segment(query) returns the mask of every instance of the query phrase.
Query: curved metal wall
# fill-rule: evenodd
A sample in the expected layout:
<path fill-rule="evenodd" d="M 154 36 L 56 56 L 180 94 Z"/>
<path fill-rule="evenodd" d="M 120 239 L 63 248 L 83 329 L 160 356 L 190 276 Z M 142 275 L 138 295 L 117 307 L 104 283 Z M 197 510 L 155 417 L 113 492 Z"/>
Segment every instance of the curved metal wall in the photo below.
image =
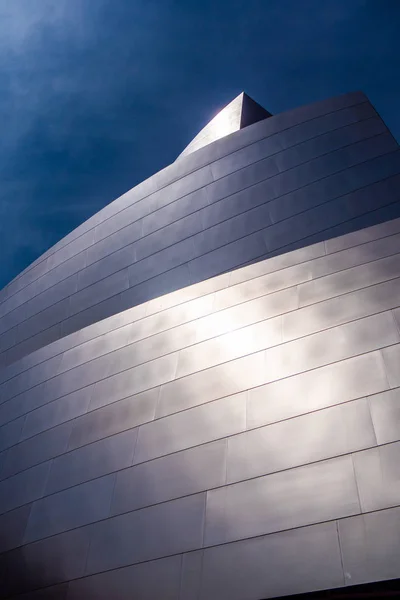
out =
<path fill-rule="evenodd" d="M 87 599 L 252 600 L 400 577 L 400 479 L 397 467 L 400 457 L 400 220 L 400 156 L 395 142 L 362 94 L 352 94 L 267 119 L 182 159 L 104 209 L 45 254 L 3 291 L 2 327 L 18 333 L 3 350 L 4 367 L 0 370 L 0 597 Z M 28 317 L 23 306 L 41 309 Z M 158 253 L 138 259 L 145 248 Z M 119 280 L 132 286 L 121 291 Z"/>

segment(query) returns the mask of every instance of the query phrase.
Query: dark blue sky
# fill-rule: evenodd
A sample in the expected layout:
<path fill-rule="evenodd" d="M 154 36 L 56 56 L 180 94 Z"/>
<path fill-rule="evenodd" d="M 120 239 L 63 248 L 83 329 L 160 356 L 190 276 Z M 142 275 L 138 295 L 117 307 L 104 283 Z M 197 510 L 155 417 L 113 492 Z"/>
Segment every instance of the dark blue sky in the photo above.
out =
<path fill-rule="evenodd" d="M 212 116 L 243 89 L 273 113 L 356 89 L 365 91 L 396 137 L 400 140 L 400 0 L 0 0 L 0 176 L 0 221 L 1 247 L 0 288 L 64 235 L 128 189 L 171 162 Z"/>

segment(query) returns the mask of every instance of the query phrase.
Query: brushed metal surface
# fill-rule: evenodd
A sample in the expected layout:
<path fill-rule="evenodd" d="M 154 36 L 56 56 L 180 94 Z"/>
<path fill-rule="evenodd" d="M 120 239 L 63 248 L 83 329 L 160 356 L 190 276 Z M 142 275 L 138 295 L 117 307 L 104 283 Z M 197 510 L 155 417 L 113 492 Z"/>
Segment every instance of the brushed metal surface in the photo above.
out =
<path fill-rule="evenodd" d="M 191 152 L 121 196 L 57 243 L 0 292 L 0 598 L 70 600 L 87 599 L 256 600 L 399 577 L 400 311 L 400 152 L 397 144 L 363 93 L 352 93 L 269 117 L 247 98 L 236 113 L 237 131 L 213 141 L 202 133 L 196 142 L 212 142 Z"/>

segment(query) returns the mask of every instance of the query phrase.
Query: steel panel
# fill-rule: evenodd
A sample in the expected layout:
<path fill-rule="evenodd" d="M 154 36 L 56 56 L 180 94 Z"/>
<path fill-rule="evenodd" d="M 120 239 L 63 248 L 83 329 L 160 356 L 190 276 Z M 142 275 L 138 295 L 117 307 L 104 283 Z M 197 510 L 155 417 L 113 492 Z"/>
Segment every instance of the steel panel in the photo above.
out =
<path fill-rule="evenodd" d="M 67 260 L 58 266 L 54 268 L 49 265 L 47 272 L 44 275 L 34 282 L 34 293 L 29 296 L 36 296 L 42 292 L 46 291 L 50 291 L 50 289 L 59 287 L 61 283 L 67 279 L 74 284 L 72 287 L 76 290 L 75 284 L 76 276 L 75 274 L 86 266 L 86 252 L 83 252 Z M 23 291 L 28 290 L 25 287 Z"/>
<path fill-rule="evenodd" d="M 399 388 L 369 397 L 370 408 L 374 427 L 376 434 L 378 444 L 384 444 L 389 442 L 398 441 L 400 438 L 400 388 Z"/>
<path fill-rule="evenodd" d="M 42 383 L 54 376 L 54 374 L 58 372 L 60 364 L 63 358 L 63 351 L 54 355 L 43 361 L 38 365 L 36 365 L 21 375 L 21 379 L 24 379 L 24 375 L 26 375 L 26 384 L 22 389 L 22 385 L 18 393 Z"/>
<path fill-rule="evenodd" d="M 198 494 L 181 499 L 176 500 L 109 519 L 93 526 L 91 540 L 86 569 L 86 574 L 92 574 L 99 571 L 120 567 L 139 562 L 188 551 L 200 547 L 202 543 L 202 535 L 205 507 L 205 494 Z M 109 551 L 112 546 L 113 552 Z"/>
<path fill-rule="evenodd" d="M 288 341 L 348 322 L 393 308 L 400 304 L 400 277 L 389 281 L 378 284 L 338 297 L 322 301 L 317 304 L 283 315 L 282 319 L 283 337 L 284 341 Z"/>
<path fill-rule="evenodd" d="M 37 406 L 40 406 L 43 402 L 43 398 L 47 381 L 42 384 L 40 384 L 31 390 L 29 390 L 7 401 L 0 405 L 0 424 L 4 424 L 16 418 L 26 414 L 30 408 L 33 409 Z M 29 401 L 30 407 L 28 404 Z"/>
<path fill-rule="evenodd" d="M 70 315 L 73 315 L 115 295 L 129 287 L 128 272 L 127 268 L 117 272 L 94 284 L 75 293 L 70 299 Z"/>
<path fill-rule="evenodd" d="M 17 594 L 27 591 L 45 587 L 77 577 L 82 576 L 89 542 L 87 531 L 81 529 L 73 531 L 28 545 L 0 556 L 1 570 L 4 575 L 0 592 L 2 599 L 12 594 Z M 42 588 L 35 598 L 44 598 L 46 592 Z"/>
<path fill-rule="evenodd" d="M 160 396 L 156 413 L 157 418 L 163 416 L 226 396 L 240 392 L 252 387 L 265 383 L 264 366 L 264 352 L 254 354 L 214 367 L 176 380 L 161 386 Z"/>
<path fill-rule="evenodd" d="M 366 229 L 357 230 L 342 237 L 326 240 L 327 252 L 332 253 L 347 249 L 358 245 L 370 242 L 377 239 L 393 235 L 400 232 L 400 219 L 395 219 L 393 220 L 378 224 Z M 396 160 L 396 165 L 400 163 L 400 152 L 398 151 L 387 156 L 383 156 L 381 159 L 386 164 L 391 160 Z"/>
<path fill-rule="evenodd" d="M 45 496 L 108 474 L 130 466 L 132 463 L 134 448 L 136 442 L 137 430 L 130 430 L 101 440 L 64 454 L 54 459 L 52 465 L 46 485 Z"/>
<path fill-rule="evenodd" d="M 187 156 L 184 162 L 191 164 L 191 160 L 196 159 L 203 154 L 210 155 L 210 160 L 214 161 L 220 156 L 224 156 L 261 139 L 277 133 L 284 132 L 304 122 L 312 121 L 323 115 L 337 111 L 348 106 L 355 106 L 366 101 L 366 97 L 362 93 L 346 94 L 346 95 L 305 106 L 276 115 L 272 118 L 264 120 L 252 126 L 246 127 L 234 135 L 227 136 L 218 141 L 218 144 L 212 144 L 208 147 L 201 149 L 194 154 Z"/>
<path fill-rule="evenodd" d="M 200 589 L 203 559 L 203 551 L 201 550 L 196 551 L 184 554 L 182 558 L 182 564 L 180 598 L 184 598 L 186 600 L 199 600 L 199 593 Z"/>
<path fill-rule="evenodd" d="M 55 303 L 32 317 L 24 319 L 17 327 L 17 343 L 21 342 L 39 334 L 43 331 L 60 322 L 67 318 L 69 314 L 69 298 L 65 298 L 59 302 Z"/>
<path fill-rule="evenodd" d="M 125 308 L 122 301 L 123 292 L 119 292 L 97 303 L 90 306 L 70 316 L 67 320 L 63 322 L 62 334 L 66 336 L 72 333 L 78 332 L 84 335 L 82 328 L 95 324 L 97 325 L 100 320 L 115 316 L 120 311 L 124 310 Z M 105 285 L 109 284 L 105 279 Z M 99 284 L 103 285 L 103 282 L 99 282 Z"/>
<path fill-rule="evenodd" d="M 3 478 L 8 477 L 33 466 L 39 463 L 44 462 L 61 454 L 66 451 L 72 428 L 72 423 L 68 422 L 47 430 L 42 433 L 24 441 L 14 446 L 8 450 L 1 477 Z"/>
<path fill-rule="evenodd" d="M 198 255 L 202 255 L 208 252 L 258 231 L 263 228 L 272 224 L 268 205 L 262 205 L 250 210 L 250 208 L 242 214 L 235 216 L 217 224 L 193 236 L 194 242 Z"/>
<path fill-rule="evenodd" d="M 258 232 L 231 243 L 197 258 L 188 263 L 193 283 L 216 275 L 227 270 L 235 268 L 250 260 L 261 257 L 267 251 L 262 233 Z"/>
<path fill-rule="evenodd" d="M 104 355 L 88 362 L 77 366 L 70 370 L 59 374 L 48 381 L 46 387 L 46 401 L 49 402 L 58 398 L 76 391 L 95 383 L 104 378 L 109 374 L 110 366 L 110 360 L 108 355 Z"/>
<path fill-rule="evenodd" d="M 40 464 L 18 474 L 8 478 L 0 482 L 0 513 L 5 513 L 25 504 L 27 504 L 42 497 L 45 485 L 49 472 L 51 461 Z"/>
<path fill-rule="evenodd" d="M 201 211 L 201 218 L 204 229 L 211 228 L 227 220 L 265 204 L 269 209 L 271 197 L 271 186 L 269 180 L 266 180 L 228 196 L 210 204 Z"/>
<path fill-rule="evenodd" d="M 198 212 L 185 216 L 179 220 L 171 223 L 139 240 L 135 244 L 135 250 L 136 260 L 139 261 L 182 241 L 184 239 L 191 237 L 203 229 L 202 221 Z M 194 205 L 193 210 L 196 209 Z"/>
<path fill-rule="evenodd" d="M 289 148 L 277 155 L 276 159 L 280 171 L 288 170 L 304 162 L 309 161 L 348 145 L 356 143 L 364 139 L 384 133 L 386 129 L 382 121 L 379 118 L 374 117 L 339 128 L 326 133 L 322 133 L 313 139 L 306 141 L 300 143 L 293 148 Z"/>
<path fill-rule="evenodd" d="M 184 411 L 140 426 L 133 463 L 136 464 L 183 449 L 237 433 L 245 429 L 245 394 L 239 394 Z"/>
<path fill-rule="evenodd" d="M 73 256 L 87 249 L 93 244 L 94 238 L 94 229 L 91 229 L 85 232 L 82 232 L 80 236 L 73 240 L 68 244 L 59 249 L 48 257 L 47 262 L 47 269 L 53 269 L 58 265 L 68 260 Z"/>
<path fill-rule="evenodd" d="M 247 281 L 229 287 L 216 293 L 215 306 L 216 311 L 228 308 L 237 304 L 258 298 L 262 298 L 261 302 L 269 302 L 275 297 L 278 303 L 281 297 L 289 294 L 296 299 L 296 306 L 292 307 L 297 309 L 298 297 L 297 285 L 309 280 L 311 272 L 310 263 L 306 263 L 297 265 L 263 275 Z"/>
<path fill-rule="evenodd" d="M 26 505 L 6 513 L 0 516 L 0 552 L 5 552 L 21 545 L 31 509 L 31 504 L 26 504 Z"/>
<path fill-rule="evenodd" d="M 117 474 L 111 511 L 113 515 L 133 510 L 202 491 L 225 484 L 226 474 L 226 440 L 221 440 L 176 453 L 143 463 L 122 471 Z"/>
<path fill-rule="evenodd" d="M 116 401 L 152 388 L 174 379 L 178 357 L 177 352 L 144 364 L 137 367 L 109 377 L 100 381 L 96 385 L 95 390 L 90 403 L 90 410 L 101 407 Z"/>
<path fill-rule="evenodd" d="M 31 353 L 41 349 L 46 345 L 57 341 L 63 334 L 63 322 L 61 321 L 28 338 L 21 342 L 16 338 L 15 342 L 15 346 L 11 348 L 1 356 L 2 364 L 9 365 Z"/>
<path fill-rule="evenodd" d="M 0 427 L 0 451 L 2 451 L 17 443 L 19 441 L 24 424 L 25 420 L 25 416 L 22 416 Z"/>
<path fill-rule="evenodd" d="M 108 516 L 115 479 L 115 475 L 109 475 L 43 498 L 33 504 L 24 537 L 24 542 L 28 543 L 72 529 L 78 528 Z"/>
<path fill-rule="evenodd" d="M 366 186 L 389 177 L 398 175 L 400 167 L 400 155 L 397 151 L 387 155 L 375 157 L 368 161 L 350 167 L 343 171 L 337 172 L 277 198 L 272 199 L 269 203 L 270 211 L 273 222 L 278 222 L 309 209 L 355 191 L 360 188 L 366 188 Z M 335 244 L 328 244 L 328 249 L 335 248 Z"/>
<path fill-rule="evenodd" d="M 385 390 L 388 386 L 383 361 L 379 352 L 372 352 L 289 377 L 249 390 L 247 404 L 247 427 L 252 428 L 307 413 Z"/>
<path fill-rule="evenodd" d="M 145 281 L 183 264 L 194 258 L 197 254 L 192 236 L 168 247 L 162 251 L 153 254 L 130 266 L 128 270 L 129 276 L 129 285 L 133 286 Z"/>
<path fill-rule="evenodd" d="M 312 524 L 337 518 L 358 514 L 360 509 L 351 455 L 337 458 L 242 482 L 207 492 L 207 501 L 205 535 L 205 545 L 213 545 Z"/>
<path fill-rule="evenodd" d="M 247 300 L 246 294 L 242 294 L 241 291 L 232 289 L 229 300 L 224 297 L 224 303 L 228 304 L 230 299 L 231 306 L 223 310 L 219 311 L 216 306 L 213 314 L 197 320 L 193 325 L 196 329 L 196 342 L 201 342 L 248 326 L 277 316 L 296 309 L 298 305 L 297 289 L 294 287 L 276 292 L 268 293 L 267 295 L 259 297 L 265 291 L 264 286 L 255 285 L 250 287 L 249 293 L 250 299 Z M 218 306 L 218 296 L 214 304 Z M 251 300 L 252 295 L 256 297 Z"/>
<path fill-rule="evenodd" d="M 58 374 L 73 368 L 81 364 L 95 359 L 103 355 L 123 347 L 127 344 L 130 338 L 132 329 L 132 325 L 126 325 L 115 330 L 111 330 L 105 334 L 83 343 L 65 351 L 59 368 L 55 370 Z"/>
<path fill-rule="evenodd" d="M 93 392 L 93 386 L 89 386 L 70 394 L 30 412 L 27 416 L 22 436 L 22 439 L 26 439 L 62 423 L 69 421 L 86 412 L 89 404 L 91 395 Z"/>
<path fill-rule="evenodd" d="M 70 582 L 68 591 L 67 600 L 79 600 L 83 598 L 87 600 L 123 600 L 130 598 L 137 600 L 153 600 L 158 597 L 167 600 L 178 600 L 179 596 L 180 586 L 181 556 L 174 556 L 133 566 L 122 568 Z"/>
<path fill-rule="evenodd" d="M 68 583 L 63 583 L 65 584 L 61 584 L 40 589 L 32 592 L 28 592 L 19 596 L 19 600 L 66 600 L 68 589 Z"/>
<path fill-rule="evenodd" d="M 368 285 L 373 285 L 400 276 L 400 256 L 396 254 L 392 256 L 357 266 L 314 280 L 300 284 L 298 289 L 300 306 L 304 306 L 331 298 L 341 294 L 345 294 Z"/>
<path fill-rule="evenodd" d="M 399 253 L 400 247 L 400 234 L 381 238 L 344 250 L 329 254 L 324 258 L 314 262 L 313 267 L 313 277 L 319 277 L 358 265 L 363 264 Z"/>
<path fill-rule="evenodd" d="M 232 286 L 272 272 L 276 272 L 293 266 L 325 255 L 325 248 L 323 243 L 305 247 L 293 252 L 289 252 L 281 255 L 275 256 L 257 263 L 246 266 L 231 273 L 230 284 Z"/>
<path fill-rule="evenodd" d="M 398 505 L 400 504 L 400 473 L 399 469 L 400 453 L 400 441 L 389 444 L 354 454 L 354 465 L 362 510 L 364 512 L 369 512 Z"/>
<path fill-rule="evenodd" d="M 253 600 L 257 598 L 267 598 L 300 593 L 312 590 L 335 588 L 343 585 L 340 551 L 335 523 L 325 523 L 297 529 L 281 533 L 255 538 L 207 549 L 204 553 L 200 600 Z"/>
<path fill-rule="evenodd" d="M 166 227 L 166 226 L 208 206 L 208 185 L 162 207 L 143 218 L 143 236 L 147 236 Z"/>
<path fill-rule="evenodd" d="M 90 412 L 75 419 L 68 447 L 72 449 L 91 443 L 106 437 L 137 426 L 154 418 L 157 400 L 159 393 L 159 388 L 155 388 L 127 398 Z"/>
<path fill-rule="evenodd" d="M 368 317 L 299 339 L 265 350 L 265 363 L 266 381 L 272 381 L 347 358 L 396 343 L 399 339 L 399 332 L 395 329 L 393 317 L 391 311 Z"/>
<path fill-rule="evenodd" d="M 195 345 L 180 351 L 176 375 L 177 378 L 182 377 L 201 370 L 209 368 L 221 363 L 236 359 L 248 354 L 254 353 L 266 348 L 279 344 L 282 340 L 282 320 L 280 316 L 272 319 L 266 320 L 228 333 Z"/>
<path fill-rule="evenodd" d="M 209 193 L 210 203 L 213 203 L 237 192 L 278 174 L 279 170 L 277 165 L 275 156 L 271 156 L 263 159 L 251 164 L 245 168 L 235 171 L 227 176 L 217 180 L 209 188 Z"/>
<path fill-rule="evenodd" d="M 400 371 L 399 367 L 400 361 L 400 345 L 397 344 L 389 348 L 385 348 L 382 352 L 385 364 L 386 371 L 389 382 L 392 388 L 400 386 Z"/>
<path fill-rule="evenodd" d="M 156 359 L 191 345 L 197 341 L 197 333 L 195 323 L 188 323 L 173 329 L 162 332 L 128 345 L 115 352 L 109 357 L 110 363 L 110 375 Z"/>
<path fill-rule="evenodd" d="M 215 178 L 219 178 L 244 167 L 265 157 L 279 152 L 292 146 L 300 144 L 311 139 L 318 152 L 318 140 L 312 140 L 312 138 L 360 120 L 376 116 L 369 104 L 365 103 L 350 108 L 346 108 L 314 119 L 290 128 L 263 139 L 233 153 L 213 163 L 212 170 Z"/>
<path fill-rule="evenodd" d="M 101 260 L 113 252 L 114 252 L 133 242 L 141 237 L 142 227 L 142 220 L 139 220 L 122 228 L 121 230 L 93 244 L 87 251 L 86 265 L 88 266 Z"/>
<path fill-rule="evenodd" d="M 119 272 L 128 267 L 136 261 L 136 256 L 135 247 L 132 243 L 114 252 L 110 253 L 100 261 L 94 263 L 79 272 L 78 277 L 78 290 L 82 290 L 113 275 L 117 277 L 116 273 Z M 120 288 L 117 283 L 116 292 L 121 291 L 122 288 Z M 113 277 L 113 282 L 116 280 Z"/>
<path fill-rule="evenodd" d="M 133 324 L 130 334 L 129 342 L 132 343 L 137 341 L 166 331 L 208 315 L 213 312 L 214 300 L 214 295 L 211 293 L 202 297 L 191 299 L 184 301 L 180 304 L 163 307 L 161 299 L 159 302 L 160 306 L 158 308 L 154 303 L 148 303 L 149 310 L 145 318 Z M 156 311 L 159 308 L 161 312 Z"/>
<path fill-rule="evenodd" d="M 90 539 L 88 528 L 80 528 L 68 532 L 50 537 L 50 538 L 26 545 L 23 549 L 24 561 L 31 580 L 31 587 L 40 587 L 57 583 L 80 577 L 84 574 L 85 562 L 88 551 Z"/>
<path fill-rule="evenodd" d="M 146 302 L 161 295 L 175 291 L 191 284 L 191 279 L 188 264 L 180 264 L 180 265 L 158 275 L 153 276 L 149 279 L 132 287 L 121 294 L 121 310 L 129 308 L 135 304 L 142 302 Z"/>
<path fill-rule="evenodd" d="M 330 458 L 376 445 L 376 441 L 368 404 L 366 398 L 270 425 L 228 438 L 227 483 L 239 481 Z"/>
<path fill-rule="evenodd" d="M 400 537 L 400 508 L 394 508 L 346 519 L 340 520 L 338 524 L 345 579 L 346 585 L 354 585 L 369 582 L 397 578 L 399 573 Z"/>

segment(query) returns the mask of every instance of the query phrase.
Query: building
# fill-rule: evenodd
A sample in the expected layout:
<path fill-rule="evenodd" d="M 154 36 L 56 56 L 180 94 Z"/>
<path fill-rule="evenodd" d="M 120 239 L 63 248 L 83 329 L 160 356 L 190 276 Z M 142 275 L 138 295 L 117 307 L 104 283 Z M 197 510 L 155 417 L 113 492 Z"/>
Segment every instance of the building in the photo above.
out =
<path fill-rule="evenodd" d="M 363 93 L 352 93 L 272 116 L 243 93 L 210 122 L 174 163 L 120 197 L 60 241 L 10 283 L 0 294 L 0 597 L 115 600 L 256 600 L 323 590 L 354 590 L 353 586 L 396 580 L 400 573 L 400 148 Z"/>

